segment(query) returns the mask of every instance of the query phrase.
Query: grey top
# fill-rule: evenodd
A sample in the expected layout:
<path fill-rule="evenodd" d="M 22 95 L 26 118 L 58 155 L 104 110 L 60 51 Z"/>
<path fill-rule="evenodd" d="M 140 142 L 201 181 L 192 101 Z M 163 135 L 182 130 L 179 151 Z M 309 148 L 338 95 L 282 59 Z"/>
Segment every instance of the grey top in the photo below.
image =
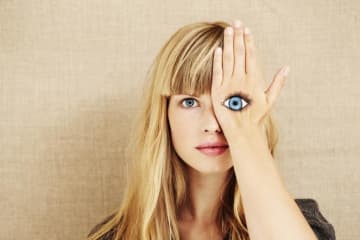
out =
<path fill-rule="evenodd" d="M 319 209 L 318 203 L 314 199 L 306 198 L 300 199 L 295 199 L 295 201 L 299 207 L 303 214 L 306 219 L 319 240 L 336 240 L 335 231 L 333 225 L 328 222 L 322 214 Z M 105 223 L 113 217 L 112 214 L 93 227 L 88 235 L 89 236 L 95 232 Z M 110 231 L 101 237 L 100 240 L 113 240 L 115 235 L 115 231 Z M 230 240 L 230 236 L 228 234 L 223 240 Z"/>

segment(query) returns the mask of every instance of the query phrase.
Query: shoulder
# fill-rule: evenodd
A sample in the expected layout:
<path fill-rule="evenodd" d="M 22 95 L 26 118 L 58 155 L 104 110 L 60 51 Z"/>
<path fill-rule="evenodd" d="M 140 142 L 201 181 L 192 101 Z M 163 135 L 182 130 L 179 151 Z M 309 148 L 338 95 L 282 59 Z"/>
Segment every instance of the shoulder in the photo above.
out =
<path fill-rule="evenodd" d="M 90 232 L 89 232 L 87 237 L 89 237 L 100 229 L 102 225 L 103 225 L 108 222 L 108 221 L 114 217 L 115 213 L 114 213 L 110 215 L 101 220 L 101 221 L 91 228 Z M 115 235 L 115 231 L 113 230 L 112 230 L 108 232 L 98 239 L 101 240 L 112 240 Z"/>
<path fill-rule="evenodd" d="M 308 198 L 296 198 L 295 201 L 299 207 L 309 224 L 317 236 L 319 240 L 334 240 L 336 239 L 335 234 L 335 230 L 332 224 L 328 222 L 326 218 L 324 217 L 320 211 L 318 203 L 314 199 Z"/>

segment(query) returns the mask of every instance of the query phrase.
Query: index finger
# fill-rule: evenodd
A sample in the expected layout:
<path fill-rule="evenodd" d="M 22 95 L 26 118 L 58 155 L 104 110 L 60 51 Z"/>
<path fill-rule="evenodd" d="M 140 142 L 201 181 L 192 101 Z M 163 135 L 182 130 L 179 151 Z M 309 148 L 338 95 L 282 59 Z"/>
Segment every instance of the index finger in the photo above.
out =
<path fill-rule="evenodd" d="M 221 47 L 217 47 L 215 50 L 213 61 L 213 68 L 212 83 L 212 87 L 216 89 L 220 87 L 222 84 L 223 71 L 222 66 L 222 49 Z"/>

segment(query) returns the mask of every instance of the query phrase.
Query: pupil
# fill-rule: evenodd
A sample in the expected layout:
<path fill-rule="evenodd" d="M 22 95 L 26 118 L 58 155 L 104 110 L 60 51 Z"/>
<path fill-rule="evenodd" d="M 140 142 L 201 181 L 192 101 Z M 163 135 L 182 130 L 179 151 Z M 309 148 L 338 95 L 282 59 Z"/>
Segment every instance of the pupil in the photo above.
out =
<path fill-rule="evenodd" d="M 230 100 L 230 106 L 235 109 L 239 110 L 240 109 L 242 105 L 241 102 L 241 98 L 237 96 L 233 96 Z"/>

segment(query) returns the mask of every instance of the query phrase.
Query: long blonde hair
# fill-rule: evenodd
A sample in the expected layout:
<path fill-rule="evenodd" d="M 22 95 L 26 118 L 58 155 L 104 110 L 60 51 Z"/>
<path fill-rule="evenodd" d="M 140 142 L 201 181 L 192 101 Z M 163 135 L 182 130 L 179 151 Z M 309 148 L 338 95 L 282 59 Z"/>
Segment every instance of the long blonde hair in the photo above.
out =
<path fill-rule="evenodd" d="M 146 240 L 165 239 L 180 240 L 177 224 L 178 210 L 183 206 L 187 191 L 186 178 L 183 161 L 176 154 L 172 145 L 167 115 L 169 95 L 183 93 L 199 95 L 211 92 L 213 54 L 217 46 L 223 46 L 223 32 L 228 23 L 218 21 L 213 23 L 205 22 L 195 23 L 184 26 L 174 33 L 161 49 L 148 71 L 143 91 L 141 108 L 135 119 L 125 155 L 127 162 L 131 164 L 121 207 L 114 212 L 112 217 L 91 235 L 88 240 L 98 239 L 110 231 L 116 232 L 113 239 L 137 239 Z M 221 206 L 218 210 L 217 223 L 223 234 L 229 234 L 232 239 L 249 239 L 240 192 L 235 176 L 233 168 L 231 168 L 228 180 L 224 183 L 225 190 L 221 200 Z M 276 129 L 270 114 L 265 122 L 269 150 L 273 156 L 278 137 Z"/>

